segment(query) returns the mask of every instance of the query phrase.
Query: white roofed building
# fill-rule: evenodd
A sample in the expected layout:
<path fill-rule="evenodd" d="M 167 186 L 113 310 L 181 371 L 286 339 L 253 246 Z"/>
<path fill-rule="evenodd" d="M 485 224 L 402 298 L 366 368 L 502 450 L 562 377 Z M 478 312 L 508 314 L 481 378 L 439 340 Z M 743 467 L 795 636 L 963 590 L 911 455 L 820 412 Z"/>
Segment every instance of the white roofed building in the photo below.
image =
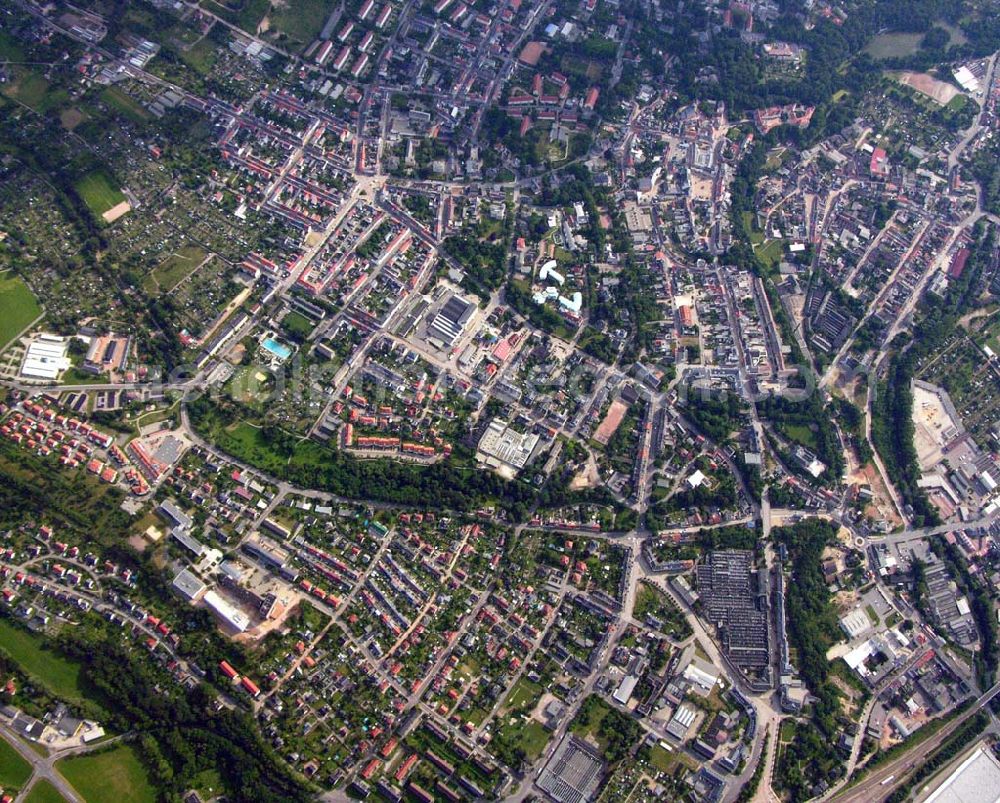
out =
<path fill-rule="evenodd" d="M 234 630 L 241 633 L 246 631 L 250 625 L 249 617 L 242 611 L 219 594 L 214 590 L 210 590 L 201 598 L 206 605 L 225 625 Z"/>
<path fill-rule="evenodd" d="M 20 371 L 22 377 L 37 379 L 54 380 L 64 371 L 70 367 L 71 363 L 68 353 L 68 339 L 52 334 L 38 334 L 28 345 Z"/>

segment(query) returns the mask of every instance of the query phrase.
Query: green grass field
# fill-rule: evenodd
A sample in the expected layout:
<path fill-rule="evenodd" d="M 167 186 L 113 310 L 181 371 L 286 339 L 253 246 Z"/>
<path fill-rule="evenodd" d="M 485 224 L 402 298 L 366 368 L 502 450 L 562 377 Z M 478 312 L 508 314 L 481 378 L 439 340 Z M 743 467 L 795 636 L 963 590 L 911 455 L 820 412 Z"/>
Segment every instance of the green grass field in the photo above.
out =
<path fill-rule="evenodd" d="M 32 768 L 28 761 L 23 758 L 17 750 L 4 739 L 0 737 L 0 786 L 9 792 L 23 787 L 32 774 Z"/>
<path fill-rule="evenodd" d="M 599 743 L 602 750 L 606 747 L 605 741 L 599 734 L 602 722 L 612 709 L 600 696 L 592 695 L 585 700 L 570 726 L 570 731 L 581 736 L 589 736 Z"/>
<path fill-rule="evenodd" d="M 780 425 L 780 431 L 793 441 L 811 449 L 816 449 L 816 441 L 814 433 L 809 426 L 802 424 L 791 424 L 785 423 Z"/>
<path fill-rule="evenodd" d="M 946 108 L 953 113 L 960 113 L 971 102 L 967 96 L 962 94 L 959 94 L 954 97 L 946 104 Z"/>
<path fill-rule="evenodd" d="M 33 321 L 41 314 L 41 307 L 29 288 L 21 278 L 7 273 L 0 273 L 0 351 L 5 348 Z"/>
<path fill-rule="evenodd" d="M 273 375 L 257 366 L 250 365 L 241 367 L 229 382 L 229 391 L 234 399 L 244 404 L 251 405 L 258 404 L 268 396 L 274 385 Z M 260 430 L 245 423 L 240 423 L 233 428 L 230 433 L 244 448 L 251 449 L 260 444 Z M 257 376 L 258 372 L 263 374 L 265 378 L 262 382 Z"/>
<path fill-rule="evenodd" d="M 205 9 L 236 25 L 245 31 L 252 33 L 256 33 L 257 28 L 270 8 L 270 0 L 204 0 L 201 4 Z"/>
<path fill-rule="evenodd" d="M 692 771 L 697 770 L 697 764 L 692 758 L 682 751 L 676 750 L 669 751 L 657 744 L 651 748 L 649 760 L 651 765 L 656 769 L 662 772 L 669 773 L 675 773 L 680 765 Z"/>
<path fill-rule="evenodd" d="M 513 687 L 506 701 L 506 707 L 510 710 L 517 710 L 529 705 L 534 705 L 540 697 L 542 692 L 542 687 L 526 678 L 521 678 Z"/>
<path fill-rule="evenodd" d="M 144 122 L 151 118 L 149 112 L 136 101 L 116 87 L 109 87 L 101 93 L 100 98 L 110 109 L 136 122 Z"/>
<path fill-rule="evenodd" d="M 302 50 L 310 44 L 320 33 L 335 4 L 332 0 L 289 0 L 275 6 L 269 17 L 271 28 L 287 35 L 294 47 L 288 48 Z"/>
<path fill-rule="evenodd" d="M 183 62 L 201 75 L 208 75 L 217 60 L 217 53 L 215 47 L 212 42 L 206 39 L 202 39 L 187 50 L 182 52 L 180 56 Z"/>
<path fill-rule="evenodd" d="M 72 702 L 83 701 L 81 667 L 44 646 L 42 638 L 19 628 L 5 619 L 0 619 L 0 650 L 16 663 L 30 676 L 57 696 Z"/>
<path fill-rule="evenodd" d="M 32 787 L 28 795 L 24 800 L 24 803 L 66 803 L 65 799 L 57 789 L 48 781 L 44 779 L 40 779 Z"/>
<path fill-rule="evenodd" d="M 24 61 L 24 56 L 23 49 L 18 41 L 4 31 L 0 31 L 0 60 L 9 61 Z"/>
<path fill-rule="evenodd" d="M 43 77 L 33 72 L 25 72 L 4 90 L 4 93 L 13 99 L 37 111 L 41 110 L 50 83 Z"/>
<path fill-rule="evenodd" d="M 189 275 L 203 262 L 207 255 L 205 251 L 196 246 L 185 246 L 169 256 L 154 269 L 153 276 L 159 287 L 164 291 L 170 291 L 181 281 Z"/>
<path fill-rule="evenodd" d="M 125 195 L 116 187 L 112 177 L 102 170 L 96 170 L 87 174 L 76 183 L 74 188 L 95 217 L 99 218 L 110 209 L 125 200 Z"/>
<path fill-rule="evenodd" d="M 156 793 L 149 780 L 148 773 L 132 747 L 122 744 L 109 750 L 94 754 L 69 757 L 56 762 L 57 769 L 88 803 L 156 803 Z"/>
<path fill-rule="evenodd" d="M 533 760 L 541 754 L 551 735 L 541 724 L 533 719 L 523 720 L 518 718 L 513 721 L 508 721 L 501 724 L 499 729 L 501 733 L 500 738 L 513 744 L 518 748 L 523 749 L 529 761 Z"/>
<path fill-rule="evenodd" d="M 59 87 L 53 88 L 48 80 L 39 74 L 25 70 L 11 83 L 3 91 L 7 96 L 29 107 L 35 111 L 42 114 L 59 107 L 68 102 L 69 94 L 66 89 Z"/>
<path fill-rule="evenodd" d="M 884 59 L 909 56 L 915 54 L 919 48 L 923 33 L 886 33 L 875 37 L 863 50 L 874 59 Z"/>
<path fill-rule="evenodd" d="M 757 255 L 767 268 L 774 268 L 781 260 L 784 249 L 784 242 L 781 240 L 770 240 L 756 251 Z"/>
<path fill-rule="evenodd" d="M 752 212 L 748 211 L 741 212 L 741 218 L 749 237 L 751 244 L 755 246 L 763 242 L 763 233 L 755 229 L 754 224 L 754 216 Z"/>
<path fill-rule="evenodd" d="M 986 339 L 985 343 L 995 355 L 1000 355 L 1000 327 L 994 329 L 992 333 Z"/>
<path fill-rule="evenodd" d="M 316 325 L 305 316 L 300 313 L 294 311 L 285 316 L 281 324 L 283 329 L 298 340 L 305 340 L 312 332 Z"/>
<path fill-rule="evenodd" d="M 210 769 L 200 773 L 193 778 L 191 787 L 201 792 L 203 798 L 207 799 L 219 794 L 224 791 L 222 780 L 218 770 Z"/>

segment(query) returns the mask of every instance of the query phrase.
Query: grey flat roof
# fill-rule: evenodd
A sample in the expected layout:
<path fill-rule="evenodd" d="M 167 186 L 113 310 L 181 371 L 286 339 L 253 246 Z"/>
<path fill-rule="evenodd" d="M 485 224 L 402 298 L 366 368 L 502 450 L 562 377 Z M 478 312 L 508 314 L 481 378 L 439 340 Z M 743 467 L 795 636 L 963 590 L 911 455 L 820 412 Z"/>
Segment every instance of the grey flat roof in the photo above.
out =
<path fill-rule="evenodd" d="M 206 586 L 201 580 L 188 569 L 184 569 L 176 575 L 173 581 L 173 587 L 187 598 L 192 599 L 205 590 Z"/>

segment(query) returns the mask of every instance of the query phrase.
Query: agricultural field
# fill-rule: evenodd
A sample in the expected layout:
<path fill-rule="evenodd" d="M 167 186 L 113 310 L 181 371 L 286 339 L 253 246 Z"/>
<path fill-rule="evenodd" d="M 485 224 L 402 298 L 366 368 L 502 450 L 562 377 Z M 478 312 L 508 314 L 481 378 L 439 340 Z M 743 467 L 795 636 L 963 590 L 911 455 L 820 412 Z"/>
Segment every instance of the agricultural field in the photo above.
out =
<path fill-rule="evenodd" d="M 132 747 L 123 744 L 106 751 L 65 758 L 57 762 L 56 767 L 88 803 L 121 803 L 125 801 L 132 803 L 155 803 L 157 796 L 149 781 L 147 772 Z"/>
<path fill-rule="evenodd" d="M 29 288 L 21 278 L 7 273 L 0 273 L 0 350 L 5 348 L 30 324 L 41 314 L 41 307 Z"/>
<path fill-rule="evenodd" d="M 125 196 L 116 186 L 110 175 L 100 170 L 96 170 L 87 174 L 75 183 L 75 190 L 95 217 L 99 218 L 106 212 L 125 200 Z"/>

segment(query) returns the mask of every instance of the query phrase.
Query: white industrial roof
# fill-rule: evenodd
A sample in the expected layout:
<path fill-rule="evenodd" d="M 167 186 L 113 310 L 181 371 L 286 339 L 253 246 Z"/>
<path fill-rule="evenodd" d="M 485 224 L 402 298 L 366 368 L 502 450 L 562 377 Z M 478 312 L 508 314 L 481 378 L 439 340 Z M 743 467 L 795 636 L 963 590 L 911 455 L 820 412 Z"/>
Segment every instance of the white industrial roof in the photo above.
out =
<path fill-rule="evenodd" d="M 986 749 L 979 747 L 973 754 L 963 761 L 955 771 L 926 799 L 925 803 L 998 803 L 1000 799 L 1000 762 Z"/>
<path fill-rule="evenodd" d="M 67 356 L 68 344 L 66 340 L 54 335 L 39 335 L 28 346 L 21 369 L 22 376 L 45 379 L 55 379 L 61 372 L 69 367 L 71 363 Z"/>
<path fill-rule="evenodd" d="M 866 612 L 860 608 L 856 608 L 841 618 L 840 625 L 851 640 L 863 634 L 869 632 L 872 628 L 871 622 Z"/>

